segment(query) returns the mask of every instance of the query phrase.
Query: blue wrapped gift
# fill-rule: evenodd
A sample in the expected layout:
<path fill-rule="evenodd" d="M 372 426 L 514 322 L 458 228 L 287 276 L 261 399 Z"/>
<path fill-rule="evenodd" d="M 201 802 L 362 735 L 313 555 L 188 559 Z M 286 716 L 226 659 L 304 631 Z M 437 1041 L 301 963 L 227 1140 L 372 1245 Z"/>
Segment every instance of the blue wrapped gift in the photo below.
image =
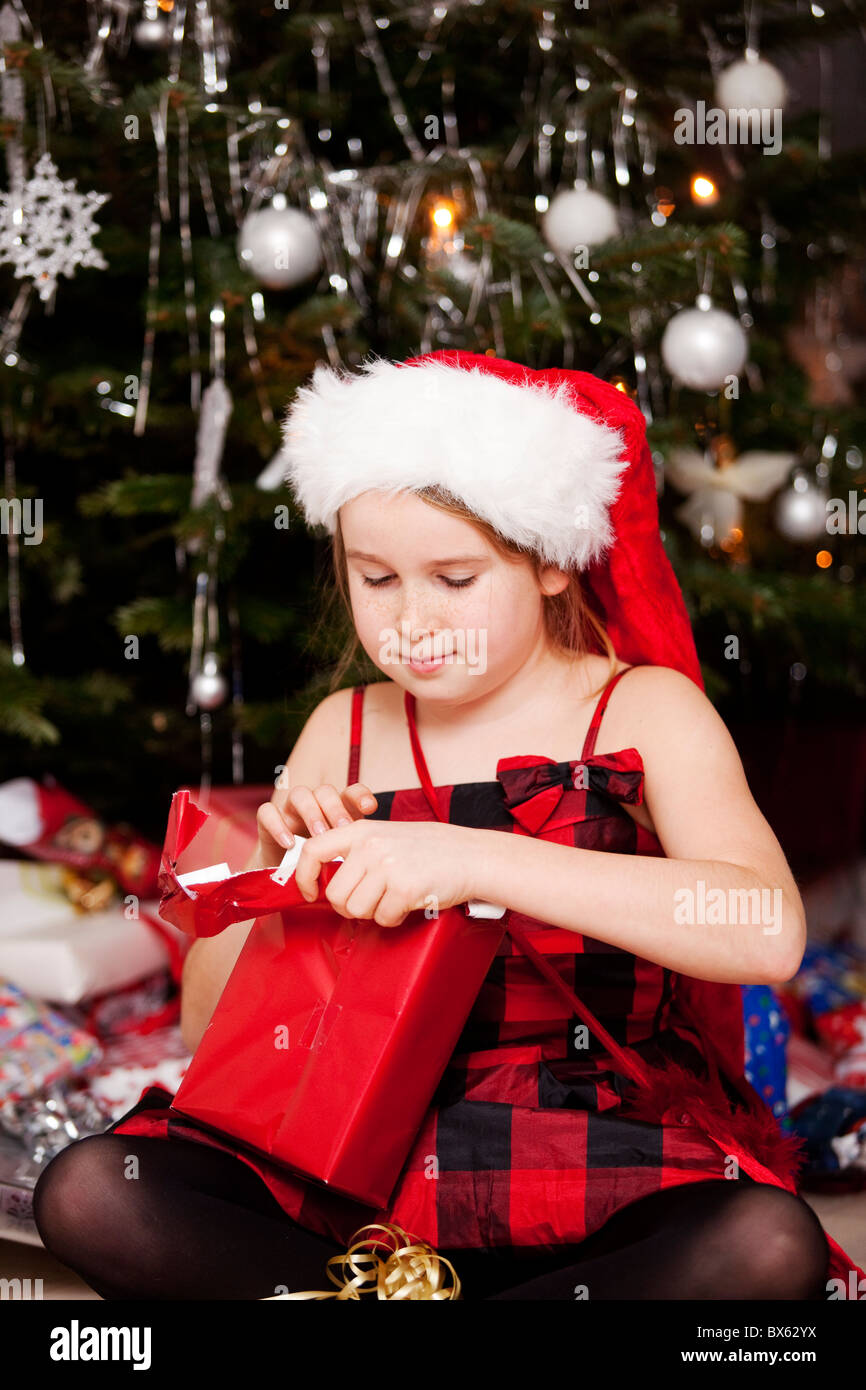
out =
<path fill-rule="evenodd" d="M 785 1010 L 771 985 L 742 985 L 745 1033 L 745 1074 L 747 1079 L 778 1119 L 783 1129 L 790 1129 L 786 1096 L 787 1076 L 787 1044 L 790 1032 L 790 1026 Z"/>

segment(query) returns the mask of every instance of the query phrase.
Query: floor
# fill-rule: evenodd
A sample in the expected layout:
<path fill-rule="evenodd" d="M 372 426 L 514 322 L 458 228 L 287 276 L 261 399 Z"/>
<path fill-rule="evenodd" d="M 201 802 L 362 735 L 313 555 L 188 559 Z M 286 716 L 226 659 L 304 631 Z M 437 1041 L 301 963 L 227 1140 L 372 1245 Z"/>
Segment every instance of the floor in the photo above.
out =
<path fill-rule="evenodd" d="M 43 1247 L 7 1240 L 0 1240 L 0 1279 L 42 1279 L 42 1298 L 58 1300 L 96 1300 L 100 1297 L 72 1271 L 55 1260 Z M 866 1269 L 866 1192 L 837 1195 L 804 1194 L 822 1222 L 825 1229 L 860 1267 Z"/>

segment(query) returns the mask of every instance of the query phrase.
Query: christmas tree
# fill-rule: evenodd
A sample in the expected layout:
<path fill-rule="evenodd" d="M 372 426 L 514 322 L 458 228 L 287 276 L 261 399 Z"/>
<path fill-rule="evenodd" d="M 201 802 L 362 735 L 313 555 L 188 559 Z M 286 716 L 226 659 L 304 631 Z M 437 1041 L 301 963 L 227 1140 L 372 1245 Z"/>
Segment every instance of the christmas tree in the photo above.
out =
<path fill-rule="evenodd" d="M 52 773 L 110 818 L 132 819 L 160 840 L 169 793 L 185 781 L 271 781 L 310 710 L 334 684 L 377 677 L 373 666 L 336 664 L 345 634 L 336 609 L 318 610 L 329 589 L 326 539 L 307 532 L 281 484 L 280 419 L 318 360 L 352 369 L 373 352 L 394 359 L 445 346 L 490 353 L 535 367 L 577 367 L 613 381 L 643 409 L 658 475 L 663 537 L 690 608 L 708 692 L 722 709 L 840 709 L 866 694 L 866 613 L 857 601 L 866 518 L 859 383 L 866 374 L 862 148 L 832 110 L 849 53 L 862 50 L 866 4 L 850 0 L 725 10 L 701 0 L 659 6 L 480 0 L 323 4 L 97 0 L 74 8 L 20 0 L 2 5 L 2 395 L 6 634 L 0 646 L 0 731 L 4 777 Z"/>

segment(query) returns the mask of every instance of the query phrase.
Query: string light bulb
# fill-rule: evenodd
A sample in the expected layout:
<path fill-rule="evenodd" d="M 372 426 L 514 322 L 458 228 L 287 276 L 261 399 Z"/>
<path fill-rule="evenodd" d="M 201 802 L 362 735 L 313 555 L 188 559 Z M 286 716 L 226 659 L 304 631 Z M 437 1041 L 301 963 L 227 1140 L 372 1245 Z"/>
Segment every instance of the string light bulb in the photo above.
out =
<path fill-rule="evenodd" d="M 675 202 L 670 189 L 664 187 L 660 187 L 655 190 L 656 203 L 654 212 L 655 211 L 663 221 L 671 217 L 675 210 Z"/>
<path fill-rule="evenodd" d="M 720 548 L 728 554 L 735 554 L 743 543 L 744 533 L 741 527 L 737 526 L 732 526 L 727 536 L 726 536 L 719 541 Z"/>
<path fill-rule="evenodd" d="M 705 174 L 700 173 L 693 176 L 691 183 L 691 194 L 694 202 L 703 205 L 712 205 L 718 201 L 719 195 L 717 188 L 713 180 Z"/>
<path fill-rule="evenodd" d="M 436 197 L 429 209 L 429 232 L 426 242 L 428 260 L 443 257 L 453 257 L 454 253 L 462 249 L 463 242 L 458 229 L 457 218 L 458 204 L 443 197 Z"/>
<path fill-rule="evenodd" d="M 453 205 L 446 202 L 439 202 L 434 207 L 431 214 L 432 221 L 437 228 L 442 229 L 450 229 L 454 223 L 454 209 Z"/>

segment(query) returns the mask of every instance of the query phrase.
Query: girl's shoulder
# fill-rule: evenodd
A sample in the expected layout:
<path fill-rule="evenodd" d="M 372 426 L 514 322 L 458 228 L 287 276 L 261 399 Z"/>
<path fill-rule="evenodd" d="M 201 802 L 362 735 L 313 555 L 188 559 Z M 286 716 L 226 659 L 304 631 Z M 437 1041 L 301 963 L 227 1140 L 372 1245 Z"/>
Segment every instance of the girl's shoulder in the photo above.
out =
<path fill-rule="evenodd" d="M 627 668 L 626 674 L 611 693 L 603 721 L 605 747 L 615 748 L 635 746 L 643 753 L 656 739 L 664 740 L 683 728 L 683 721 L 690 722 L 697 719 L 714 721 L 719 718 L 706 695 L 691 678 L 676 669 L 657 665 L 637 665 Z"/>
<path fill-rule="evenodd" d="M 707 697 L 693 679 L 676 669 L 662 665 L 644 664 L 625 667 L 630 673 L 628 681 L 621 681 L 619 688 L 623 695 L 628 690 L 632 695 L 639 690 L 645 698 L 649 692 L 668 695 L 673 699 L 688 699 L 694 696 L 700 701 L 706 701 Z"/>
<path fill-rule="evenodd" d="M 347 761 L 350 740 L 352 687 L 336 690 L 326 696 L 312 709 L 292 747 L 285 769 L 291 785 L 301 784 L 311 787 L 334 782 L 334 771 L 339 759 L 338 749 L 344 750 L 343 763 Z"/>
<path fill-rule="evenodd" d="M 308 786 L 331 784 L 342 790 L 344 786 L 350 747 L 354 686 L 345 686 L 327 695 L 313 708 L 292 750 L 291 759 L 303 773 L 300 779 Z M 401 718 L 397 702 L 402 696 L 401 688 L 393 681 L 385 680 L 364 686 L 363 714 L 364 724 L 368 724 L 371 718 Z"/>
<path fill-rule="evenodd" d="M 395 681 L 385 679 L 363 684 L 363 715 L 388 713 L 402 711 L 403 690 Z M 320 722 L 327 723 L 334 732 L 337 726 L 343 726 L 348 741 L 355 687 L 351 685 L 339 689 L 323 699 L 312 713 L 319 714 Z"/>

